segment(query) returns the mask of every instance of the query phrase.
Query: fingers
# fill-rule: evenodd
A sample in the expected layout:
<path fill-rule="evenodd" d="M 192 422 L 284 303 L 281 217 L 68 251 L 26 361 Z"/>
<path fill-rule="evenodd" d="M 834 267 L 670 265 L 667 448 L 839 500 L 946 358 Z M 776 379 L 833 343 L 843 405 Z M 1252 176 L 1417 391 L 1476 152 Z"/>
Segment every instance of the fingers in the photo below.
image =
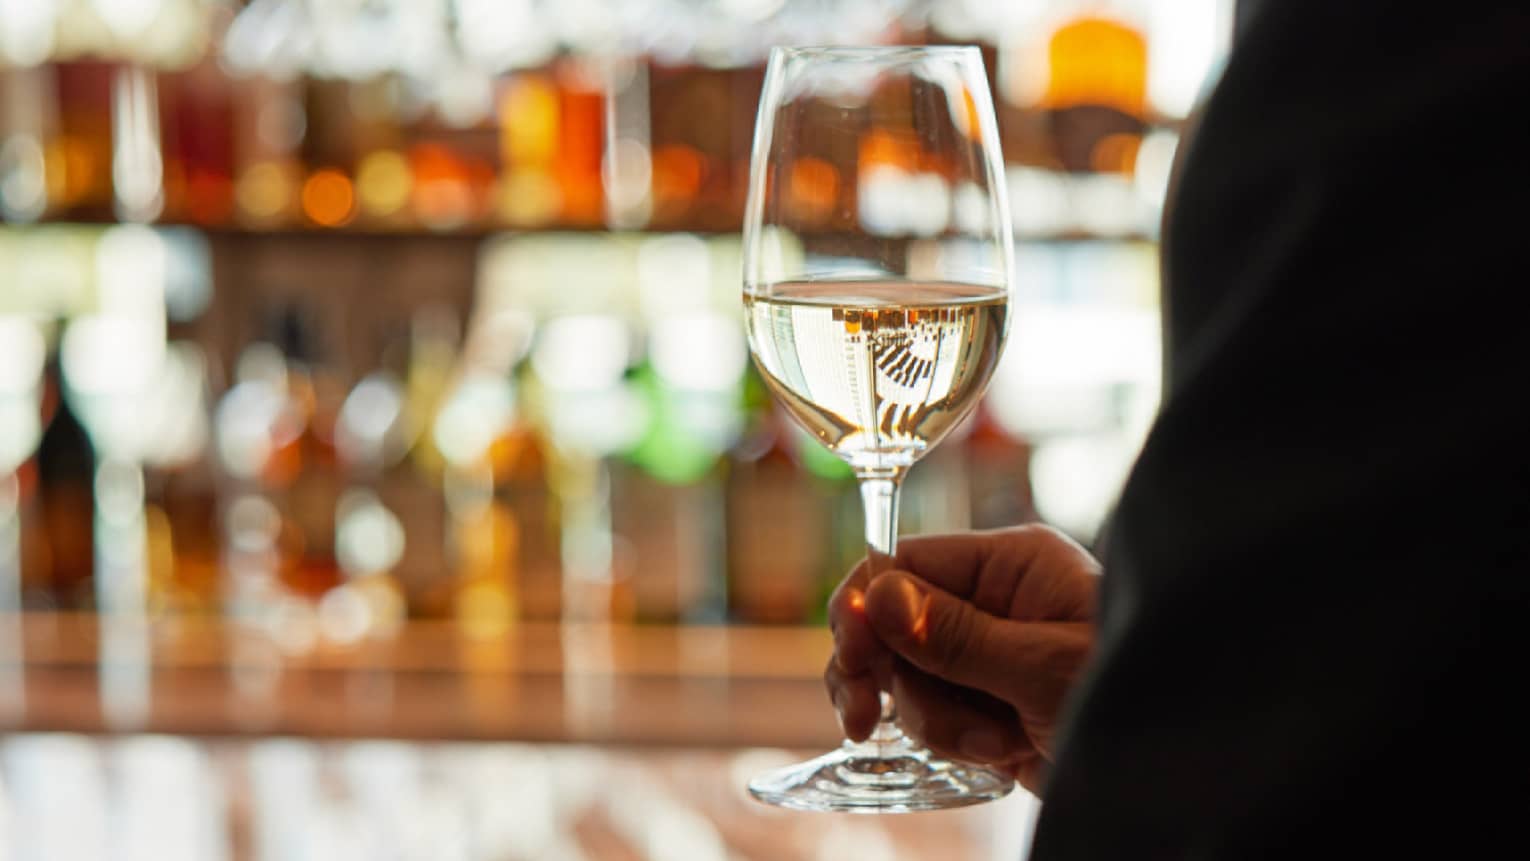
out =
<path fill-rule="evenodd" d="M 1014 709 L 994 697 L 940 680 L 900 660 L 894 675 L 894 686 L 900 724 L 908 735 L 942 757 L 981 764 L 1009 774 L 1034 795 L 1041 794 L 1049 762 L 1025 732 Z"/>
<path fill-rule="evenodd" d="M 1036 523 L 1008 529 L 984 532 L 914 537 L 902 540 L 896 558 L 897 567 L 911 572 L 942 589 L 968 600 L 992 615 L 1022 620 L 1088 620 L 1093 614 L 1099 565 L 1085 549 L 1057 530 Z"/>
<path fill-rule="evenodd" d="M 998 618 L 930 583 L 904 572 L 894 571 L 883 574 L 870 584 L 865 597 L 866 617 L 875 634 L 885 646 L 919 669 L 952 683 L 985 692 L 1013 706 L 1039 749 L 1047 751 L 1062 701 L 1086 662 L 1093 638 L 1089 623 L 1021 622 Z"/>
<path fill-rule="evenodd" d="M 893 690 L 900 725 L 908 735 L 941 756 L 988 765 L 1013 774 L 1021 762 L 1035 755 L 1035 749 L 1021 727 L 1018 716 L 1012 707 L 988 694 L 948 683 L 932 676 L 900 660 L 893 676 Z"/>
<path fill-rule="evenodd" d="M 828 622 L 834 637 L 835 653 L 834 659 L 846 675 L 858 675 L 872 671 L 879 657 L 886 654 L 866 620 L 865 603 L 865 589 L 870 577 L 871 569 L 868 560 L 862 560 L 840 584 L 831 597 L 828 606 Z"/>
<path fill-rule="evenodd" d="M 825 670 L 824 681 L 845 736 L 853 741 L 863 741 L 870 735 L 880 717 L 881 711 L 879 686 L 872 674 L 847 675 L 832 657 Z"/>

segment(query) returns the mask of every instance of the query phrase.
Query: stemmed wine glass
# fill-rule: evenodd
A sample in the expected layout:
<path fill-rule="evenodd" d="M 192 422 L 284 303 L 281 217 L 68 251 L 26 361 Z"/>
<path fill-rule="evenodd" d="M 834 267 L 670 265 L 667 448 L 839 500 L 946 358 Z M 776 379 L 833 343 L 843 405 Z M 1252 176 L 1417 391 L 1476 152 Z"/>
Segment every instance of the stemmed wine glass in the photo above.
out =
<path fill-rule="evenodd" d="M 885 561 L 895 551 L 899 485 L 908 468 L 946 435 L 978 403 L 999 356 L 1006 335 L 1012 243 L 996 123 L 981 54 L 972 46 L 777 48 L 771 52 L 756 127 L 744 228 L 743 296 L 750 347 L 763 378 L 790 415 L 853 468 L 861 485 L 869 559 Z M 756 777 L 748 788 L 761 801 L 791 808 L 875 813 L 959 807 L 1004 796 L 1013 786 L 1011 778 L 987 768 L 942 760 L 911 742 L 895 725 L 891 699 L 883 694 L 883 720 L 868 741 Z"/>

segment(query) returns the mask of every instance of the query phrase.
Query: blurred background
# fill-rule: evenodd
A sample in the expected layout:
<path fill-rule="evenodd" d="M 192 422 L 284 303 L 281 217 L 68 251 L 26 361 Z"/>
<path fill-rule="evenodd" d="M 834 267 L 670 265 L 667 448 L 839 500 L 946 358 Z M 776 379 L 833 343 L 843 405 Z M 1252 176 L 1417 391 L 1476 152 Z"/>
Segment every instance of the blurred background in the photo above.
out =
<path fill-rule="evenodd" d="M 741 797 L 753 766 L 834 742 L 838 731 L 815 678 L 827 653 L 823 598 L 862 551 L 859 501 L 850 472 L 777 412 L 749 361 L 741 327 L 738 232 L 765 54 L 775 44 L 978 43 L 997 102 L 1017 244 L 1015 311 L 1006 356 L 978 413 L 910 474 L 902 508 L 905 534 L 1045 520 L 1091 543 L 1159 400 L 1156 223 L 1183 120 L 1228 46 L 1232 3 L 1213 0 L 0 0 L 0 733 L 0 858 L 778 858 L 1019 857 L 1032 801 L 1022 797 L 968 812 L 854 821 L 780 815 Z M 893 232 L 940 232 L 960 195 L 909 152 L 869 135 L 852 176 L 809 156 L 791 167 L 792 203 L 806 223 L 843 205 Z"/>

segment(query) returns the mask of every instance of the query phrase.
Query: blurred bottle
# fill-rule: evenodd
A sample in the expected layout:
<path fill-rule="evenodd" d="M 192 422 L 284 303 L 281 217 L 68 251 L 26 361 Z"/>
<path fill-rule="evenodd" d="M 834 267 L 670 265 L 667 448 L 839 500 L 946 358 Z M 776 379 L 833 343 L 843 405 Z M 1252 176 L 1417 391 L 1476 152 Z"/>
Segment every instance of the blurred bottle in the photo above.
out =
<path fill-rule="evenodd" d="M 814 617 L 822 577 L 836 559 L 833 537 L 835 499 L 823 493 L 801 461 L 790 418 L 775 407 L 752 365 L 744 392 L 753 421 L 731 453 L 727 495 L 728 610 L 730 620 L 750 624 L 801 624 Z"/>
<path fill-rule="evenodd" d="M 334 429 L 340 406 L 338 382 L 324 360 L 311 320 L 301 307 L 293 305 L 279 310 L 268 323 L 267 342 L 276 346 L 285 368 L 285 404 L 277 427 L 270 428 L 271 450 L 259 473 L 283 517 L 280 539 L 280 580 L 293 594 L 316 600 L 344 579 L 336 556 L 336 515 L 345 480 L 334 444 Z"/>
<path fill-rule="evenodd" d="M 162 359 L 136 403 L 145 441 L 140 452 L 143 480 L 147 608 L 152 612 L 181 613 L 214 613 L 222 609 L 222 536 L 218 521 L 221 483 L 213 437 L 213 408 L 224 377 L 215 359 L 214 332 L 205 315 L 213 300 L 211 250 L 203 233 L 193 228 L 156 228 L 154 249 L 163 253 L 163 304 L 165 348 Z"/>
<path fill-rule="evenodd" d="M 731 392 L 697 392 L 677 385 L 646 360 L 636 368 L 632 379 L 645 404 L 649 423 L 642 438 L 625 459 L 612 464 L 613 531 L 620 539 L 631 573 L 637 619 L 655 622 L 721 622 L 726 615 L 724 495 L 721 480 L 721 447 L 709 427 L 729 420 L 737 407 Z"/>
<path fill-rule="evenodd" d="M 228 225 L 234 214 L 234 144 L 235 122 L 232 86 L 211 55 L 187 69 L 159 74 L 159 99 L 164 152 L 165 219 L 207 226 Z"/>
<path fill-rule="evenodd" d="M 355 219 L 357 210 L 354 176 L 356 157 L 355 124 L 348 97 L 351 85 L 347 81 L 310 79 L 306 83 L 304 104 L 305 128 L 299 153 L 305 175 L 299 192 L 300 206 L 306 225 L 327 228 L 345 227 Z"/>
<path fill-rule="evenodd" d="M 996 419 L 985 398 L 979 405 L 973 417 L 971 430 L 961 450 L 965 460 L 970 494 L 971 527 L 975 529 L 995 529 L 1033 521 L 1038 518 L 1032 500 L 1029 475 L 1031 448 L 1024 441 L 1013 436 Z"/>
<path fill-rule="evenodd" d="M 55 353 L 45 365 L 43 411 L 46 427 L 36 453 L 37 498 L 42 530 L 30 561 L 38 570 L 26 577 L 35 604 L 42 607 L 77 608 L 90 606 L 95 558 L 94 542 L 96 457 L 90 437 L 64 395 L 64 384 L 60 361 Z"/>
<path fill-rule="evenodd" d="M 165 369 L 158 383 L 162 396 L 153 419 L 158 437 L 144 464 L 145 527 L 147 572 L 147 608 L 154 613 L 215 613 L 221 609 L 222 595 L 220 569 L 222 541 L 217 518 L 219 494 L 218 477 L 211 448 L 210 377 L 207 354 L 193 340 L 175 339 L 168 346 Z"/>
<path fill-rule="evenodd" d="M 445 374 L 440 366 L 451 359 L 456 324 L 449 318 L 444 334 L 416 317 L 414 323 L 386 317 L 378 343 L 379 367 L 356 383 L 342 408 L 335 438 L 349 475 L 350 522 L 340 521 L 341 563 L 354 584 L 358 578 L 369 578 L 374 599 L 383 595 L 387 584 L 397 595 L 399 613 L 406 607 L 417 615 L 440 615 L 441 596 L 448 569 L 446 550 L 448 531 L 439 464 L 427 454 L 431 447 L 427 431 L 439 404 Z M 380 605 L 373 612 L 393 611 Z M 382 622 L 397 621 L 384 614 Z"/>
<path fill-rule="evenodd" d="M 452 579 L 451 614 L 464 631 L 481 636 L 500 634 L 521 618 L 554 619 L 561 613 L 563 584 L 559 550 L 560 532 L 556 504 L 549 486 L 549 453 L 523 402 L 524 382 L 517 368 L 530 343 L 530 319 L 519 313 L 491 313 L 480 309 L 460 354 L 459 371 L 435 418 L 433 429 L 435 448 L 444 463 L 444 477 L 451 520 Z"/>
<path fill-rule="evenodd" d="M 502 88 L 497 107 L 500 173 L 498 181 L 497 206 L 499 220 L 511 226 L 534 227 L 550 225 L 556 221 L 564 205 L 555 169 L 560 145 L 563 106 L 556 81 L 547 73 L 530 71 L 513 73 Z"/>
<path fill-rule="evenodd" d="M 558 506 L 550 486 L 550 456 L 544 439 L 522 409 L 518 407 L 516 416 L 494 442 L 491 451 L 496 499 L 505 513 L 513 543 L 513 551 L 507 553 L 514 579 L 520 617 L 528 619 L 551 620 L 559 618 L 562 600 L 562 565 L 560 555 L 560 527 Z"/>
<path fill-rule="evenodd" d="M 357 223 L 371 229 L 392 230 L 410 228 L 414 223 L 408 205 L 414 189 L 414 178 L 405 152 L 406 134 L 401 118 L 400 92 L 403 85 L 391 76 L 351 83 L 348 100 L 354 126 L 351 136 L 353 148 Z"/>
<path fill-rule="evenodd" d="M 300 211 L 300 192 L 306 175 L 300 152 L 307 126 L 302 80 L 279 80 L 256 76 L 232 81 L 235 213 L 240 223 L 251 227 L 268 229 L 296 224 Z"/>
<path fill-rule="evenodd" d="M 62 190 L 64 149 L 57 133 L 58 94 L 54 68 L 48 65 L 0 69 L 0 214 L 6 221 L 25 223 L 35 221 L 47 214 L 50 202 Z"/>
<path fill-rule="evenodd" d="M 83 221 L 108 221 L 113 219 L 113 81 L 116 68 L 111 64 L 93 61 L 73 61 L 57 65 L 59 135 L 49 153 L 48 174 L 58 176 L 56 183 L 50 179 L 50 186 L 55 189 L 58 214 L 65 219 Z"/>
<path fill-rule="evenodd" d="M 1093 5 L 1077 16 L 1063 22 L 1049 37 L 1046 47 L 1046 81 L 1039 104 L 1050 113 L 1051 127 L 1062 168 L 1069 171 L 1131 174 L 1147 118 L 1148 42 L 1129 2 L 1118 1 Z"/>
<path fill-rule="evenodd" d="M 604 187 L 602 175 L 603 146 L 605 137 L 606 97 L 596 72 L 587 62 L 567 58 L 558 64 L 556 80 L 559 92 L 561 127 L 554 169 L 562 203 L 561 223 L 568 226 L 593 227 L 602 224 L 604 213 Z"/>

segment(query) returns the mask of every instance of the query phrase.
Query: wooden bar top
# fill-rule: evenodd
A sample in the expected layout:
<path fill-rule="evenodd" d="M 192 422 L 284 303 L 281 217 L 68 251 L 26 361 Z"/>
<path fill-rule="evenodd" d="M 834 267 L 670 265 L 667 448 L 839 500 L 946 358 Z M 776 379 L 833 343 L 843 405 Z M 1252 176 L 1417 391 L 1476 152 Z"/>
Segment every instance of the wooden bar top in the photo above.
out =
<path fill-rule="evenodd" d="M 831 644 L 825 629 L 521 623 L 489 636 L 474 636 L 449 623 L 411 622 L 392 634 L 339 643 L 318 634 L 314 626 L 254 626 L 216 618 L 154 619 L 55 613 L 0 616 L 0 732 L 32 731 L 439 740 L 499 740 L 692 747 L 786 747 L 816 749 L 837 743 L 839 733 L 820 678 Z"/>

